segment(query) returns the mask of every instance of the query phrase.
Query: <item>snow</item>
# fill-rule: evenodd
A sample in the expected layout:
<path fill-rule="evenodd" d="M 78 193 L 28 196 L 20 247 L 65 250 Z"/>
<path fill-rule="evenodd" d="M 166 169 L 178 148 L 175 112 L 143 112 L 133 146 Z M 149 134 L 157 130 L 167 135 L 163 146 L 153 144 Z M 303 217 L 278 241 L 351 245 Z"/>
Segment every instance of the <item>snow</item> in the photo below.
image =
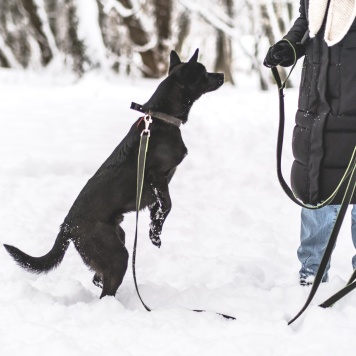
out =
<path fill-rule="evenodd" d="M 149 313 L 143 307 L 135 293 L 131 265 L 116 296 L 99 299 L 101 291 L 91 283 L 92 275 L 71 244 L 60 267 L 46 275 L 33 275 L 19 268 L 4 249 L 0 247 L 0 352 L 2 356 L 27 355 L 148 355 L 232 355 L 247 356 L 354 355 L 356 344 L 354 334 L 356 323 L 356 293 L 351 294 L 330 309 L 322 309 L 316 306 L 345 284 L 351 274 L 351 261 L 354 251 L 351 241 L 349 214 L 342 229 L 333 257 L 329 283 L 323 284 L 305 314 L 292 326 L 286 325 L 304 303 L 311 288 L 299 286 L 296 252 L 299 238 L 300 209 L 289 201 L 278 184 L 275 172 L 275 155 L 278 107 L 277 91 L 260 93 L 250 81 L 240 81 L 238 89 L 225 85 L 216 92 L 207 94 L 194 105 L 187 124 L 181 130 L 189 153 L 178 169 L 170 185 L 173 208 L 163 227 L 161 248 L 157 249 L 150 241 L 148 211 L 141 213 L 136 267 L 140 292 L 146 304 L 154 310 Z M 131 101 L 144 103 L 159 83 L 155 80 L 111 78 L 90 74 L 75 83 L 65 76 L 55 78 L 40 74 L 0 70 L 0 77 L 0 242 L 14 245 L 31 255 L 38 256 L 47 253 L 52 246 L 60 225 L 81 188 L 126 134 L 138 114 L 129 109 Z M 286 96 L 287 115 L 288 119 L 283 167 L 287 178 L 292 158 L 290 147 L 294 113 L 298 95 L 296 89 L 289 89 Z M 128 214 L 122 226 L 126 232 L 127 248 L 132 256 L 135 214 Z M 236 316 L 235 322 L 227 320 L 213 312 Z M 206 309 L 208 313 L 194 313 L 189 309 Z"/>

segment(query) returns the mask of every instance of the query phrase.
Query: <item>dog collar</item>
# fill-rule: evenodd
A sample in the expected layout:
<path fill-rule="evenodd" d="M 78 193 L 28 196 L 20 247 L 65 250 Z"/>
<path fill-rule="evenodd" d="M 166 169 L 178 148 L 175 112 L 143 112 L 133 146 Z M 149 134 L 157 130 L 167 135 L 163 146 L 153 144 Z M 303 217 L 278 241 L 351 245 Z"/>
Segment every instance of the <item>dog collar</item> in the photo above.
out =
<path fill-rule="evenodd" d="M 161 112 L 157 112 L 152 110 L 148 110 L 147 112 L 144 110 L 142 105 L 132 102 L 130 108 L 137 111 L 150 115 L 152 117 L 156 118 L 173 125 L 179 127 L 182 123 L 182 121 L 170 115 Z"/>

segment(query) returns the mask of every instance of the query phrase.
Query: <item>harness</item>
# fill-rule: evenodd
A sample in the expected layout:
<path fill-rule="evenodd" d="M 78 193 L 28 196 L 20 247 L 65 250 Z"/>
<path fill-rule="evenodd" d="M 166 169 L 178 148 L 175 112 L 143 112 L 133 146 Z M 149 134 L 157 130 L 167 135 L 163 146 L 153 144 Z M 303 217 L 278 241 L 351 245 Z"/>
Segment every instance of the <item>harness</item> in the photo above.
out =
<path fill-rule="evenodd" d="M 137 182 L 136 205 L 136 221 L 135 236 L 133 250 L 132 266 L 135 288 L 141 302 L 145 309 L 150 312 L 152 309 L 146 305 L 141 296 L 138 287 L 136 273 L 136 256 L 138 236 L 138 228 L 139 212 L 141 204 L 142 193 L 144 178 L 146 158 L 150 135 L 150 131 L 149 127 L 152 122 L 152 117 L 156 118 L 178 127 L 181 125 L 181 120 L 167 114 L 150 110 L 146 111 L 144 110 L 142 105 L 132 102 L 130 108 L 145 114 L 140 120 L 137 126 L 143 121 L 145 123 L 145 127 L 142 131 L 140 137 L 140 141 L 138 157 L 137 172 Z M 215 313 L 229 320 L 235 320 L 235 317 L 219 313 Z M 191 310 L 195 312 L 207 312 L 204 310 Z"/>

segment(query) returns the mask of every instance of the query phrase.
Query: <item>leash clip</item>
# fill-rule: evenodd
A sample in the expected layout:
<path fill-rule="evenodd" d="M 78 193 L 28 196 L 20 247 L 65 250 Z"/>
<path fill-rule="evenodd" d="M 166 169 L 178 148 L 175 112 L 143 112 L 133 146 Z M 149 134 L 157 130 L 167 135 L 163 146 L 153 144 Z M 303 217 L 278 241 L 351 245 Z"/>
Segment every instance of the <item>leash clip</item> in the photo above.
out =
<path fill-rule="evenodd" d="M 143 117 L 143 119 L 145 123 L 145 128 L 141 133 L 141 137 L 143 134 L 147 134 L 149 138 L 150 137 L 150 133 L 149 126 L 152 122 L 152 120 L 151 115 L 147 114 Z"/>

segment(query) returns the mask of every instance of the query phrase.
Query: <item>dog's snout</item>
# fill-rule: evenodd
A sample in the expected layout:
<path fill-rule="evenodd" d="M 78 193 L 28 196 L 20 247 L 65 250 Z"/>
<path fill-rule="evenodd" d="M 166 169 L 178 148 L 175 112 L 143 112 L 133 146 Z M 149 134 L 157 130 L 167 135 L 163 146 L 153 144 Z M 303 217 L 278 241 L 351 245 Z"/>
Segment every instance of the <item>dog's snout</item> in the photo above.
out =
<path fill-rule="evenodd" d="M 225 79 L 224 78 L 224 73 L 218 73 L 218 80 L 219 84 L 223 85 L 221 84 L 223 84 Z"/>
<path fill-rule="evenodd" d="M 224 82 L 225 78 L 224 73 L 215 73 L 214 76 L 215 81 L 217 84 L 219 88 Z"/>
<path fill-rule="evenodd" d="M 208 79 L 209 77 L 208 84 L 208 85 L 205 91 L 206 92 L 214 91 L 215 90 L 219 88 L 224 82 L 224 74 L 222 73 L 208 73 Z"/>

